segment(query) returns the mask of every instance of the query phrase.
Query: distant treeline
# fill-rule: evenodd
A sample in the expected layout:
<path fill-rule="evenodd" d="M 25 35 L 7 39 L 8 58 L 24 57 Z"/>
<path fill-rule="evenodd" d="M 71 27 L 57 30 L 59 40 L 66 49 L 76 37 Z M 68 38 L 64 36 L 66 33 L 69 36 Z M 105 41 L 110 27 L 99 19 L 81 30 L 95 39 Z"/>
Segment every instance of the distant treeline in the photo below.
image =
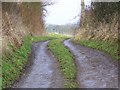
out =
<path fill-rule="evenodd" d="M 75 30 L 78 28 L 78 25 L 73 25 L 75 24 L 70 25 L 72 24 L 68 24 L 66 25 L 50 25 L 46 26 L 46 31 L 49 33 L 57 33 L 61 34 L 74 35 Z"/>

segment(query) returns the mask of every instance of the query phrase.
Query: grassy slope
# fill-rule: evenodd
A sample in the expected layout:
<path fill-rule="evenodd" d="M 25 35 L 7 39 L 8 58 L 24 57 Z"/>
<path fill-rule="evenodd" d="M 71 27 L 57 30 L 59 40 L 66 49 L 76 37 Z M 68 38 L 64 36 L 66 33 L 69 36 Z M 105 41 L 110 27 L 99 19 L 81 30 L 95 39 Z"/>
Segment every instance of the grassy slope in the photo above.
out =
<path fill-rule="evenodd" d="M 14 46 L 10 46 L 11 48 L 11 52 L 7 52 L 2 55 L 2 64 L 3 62 L 2 69 L 3 76 L 2 81 L 2 87 L 10 87 L 13 82 L 19 77 L 22 71 L 28 60 L 28 54 L 29 54 L 31 50 L 31 46 L 33 41 L 44 41 L 49 39 L 53 39 L 55 37 L 49 37 L 45 36 L 47 37 L 26 37 L 21 47 L 17 49 L 14 51 L 12 51 L 12 48 L 14 48 Z"/>
<path fill-rule="evenodd" d="M 63 73 L 65 80 L 65 87 L 70 88 L 76 88 L 77 87 L 77 83 L 75 82 L 76 76 L 76 68 L 74 62 L 73 55 L 69 52 L 68 48 L 67 50 L 66 48 L 62 43 L 62 41 L 65 39 L 55 39 L 57 40 L 52 40 L 49 44 L 49 49 L 51 50 L 58 60 L 60 65 L 60 68 Z"/>
<path fill-rule="evenodd" d="M 107 52 L 109 54 L 115 59 L 119 59 L 120 57 L 118 57 L 118 43 L 114 43 L 106 41 L 102 41 L 88 40 L 83 40 L 79 41 L 79 44 L 93 48 L 103 51 Z"/>

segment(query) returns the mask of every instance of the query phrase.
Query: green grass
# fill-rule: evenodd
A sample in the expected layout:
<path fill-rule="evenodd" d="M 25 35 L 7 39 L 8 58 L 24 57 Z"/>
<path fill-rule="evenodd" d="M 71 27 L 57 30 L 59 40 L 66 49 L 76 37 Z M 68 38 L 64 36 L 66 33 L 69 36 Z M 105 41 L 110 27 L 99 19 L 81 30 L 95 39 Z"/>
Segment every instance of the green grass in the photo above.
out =
<path fill-rule="evenodd" d="M 80 44 L 84 46 L 90 47 L 96 49 L 107 52 L 109 54 L 115 59 L 120 59 L 120 55 L 118 58 L 118 43 L 114 43 L 107 41 L 102 41 L 88 40 L 83 40 L 79 41 L 79 45 Z M 78 41 L 77 40 L 77 42 L 78 42 Z"/>
<path fill-rule="evenodd" d="M 1 57 L 0 55 L 0 90 L 2 89 L 2 66 L 1 61 L 2 63 Z"/>
<path fill-rule="evenodd" d="M 51 40 L 51 41 L 48 46 L 49 46 L 49 48 L 53 53 L 58 60 L 60 65 L 60 68 L 64 76 L 65 82 L 65 87 L 68 88 L 76 88 L 77 86 L 77 84 L 75 80 L 76 78 L 76 65 L 75 67 L 73 56 L 69 51 L 62 43 L 62 41 L 65 39 L 61 38 L 63 39 L 59 39 Z"/>
<path fill-rule="evenodd" d="M 8 47 L 9 50 L 3 53 L 2 56 L 2 87 L 4 88 L 11 87 L 11 86 L 15 80 L 19 77 L 23 70 L 23 69 L 27 63 L 28 61 L 28 54 L 30 54 L 31 50 L 31 48 L 32 42 L 43 41 L 51 39 L 53 39 L 55 38 L 50 36 L 42 37 L 33 37 L 29 36 L 25 38 L 23 43 L 21 47 L 16 49 L 13 45 L 9 45 L 9 49 Z"/>

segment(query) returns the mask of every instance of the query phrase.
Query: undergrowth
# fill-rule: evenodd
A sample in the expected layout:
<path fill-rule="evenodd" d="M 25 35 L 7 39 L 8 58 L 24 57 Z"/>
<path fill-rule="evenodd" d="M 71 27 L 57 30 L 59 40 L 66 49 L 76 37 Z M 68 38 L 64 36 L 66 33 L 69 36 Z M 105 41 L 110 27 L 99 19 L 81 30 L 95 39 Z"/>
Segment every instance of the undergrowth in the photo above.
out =
<path fill-rule="evenodd" d="M 65 82 L 64 86 L 67 88 L 76 88 L 77 86 L 77 84 L 75 80 L 76 78 L 76 68 L 74 62 L 73 56 L 69 51 L 62 43 L 62 41 L 65 39 L 54 39 L 56 40 L 51 40 L 51 42 L 49 44 L 49 49 L 51 50 L 58 60 L 60 65 L 60 68 L 64 76 Z"/>

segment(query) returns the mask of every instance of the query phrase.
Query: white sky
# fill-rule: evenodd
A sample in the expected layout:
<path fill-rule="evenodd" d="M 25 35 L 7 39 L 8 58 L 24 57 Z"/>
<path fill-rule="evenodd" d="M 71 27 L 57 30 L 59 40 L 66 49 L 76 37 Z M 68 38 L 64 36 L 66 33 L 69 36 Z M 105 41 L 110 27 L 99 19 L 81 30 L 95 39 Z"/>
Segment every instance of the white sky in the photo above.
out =
<path fill-rule="evenodd" d="M 45 20 L 46 24 L 53 24 L 62 25 L 70 23 L 74 23 L 78 21 L 79 19 L 80 11 L 81 13 L 81 0 L 55 0 L 58 2 L 53 5 L 48 6 L 46 7 L 47 13 L 47 17 L 46 15 Z M 87 0 L 88 3 L 90 0 Z M 78 16 L 78 17 L 76 17 L 77 15 Z M 85 4 L 87 4 L 86 2 Z"/>

